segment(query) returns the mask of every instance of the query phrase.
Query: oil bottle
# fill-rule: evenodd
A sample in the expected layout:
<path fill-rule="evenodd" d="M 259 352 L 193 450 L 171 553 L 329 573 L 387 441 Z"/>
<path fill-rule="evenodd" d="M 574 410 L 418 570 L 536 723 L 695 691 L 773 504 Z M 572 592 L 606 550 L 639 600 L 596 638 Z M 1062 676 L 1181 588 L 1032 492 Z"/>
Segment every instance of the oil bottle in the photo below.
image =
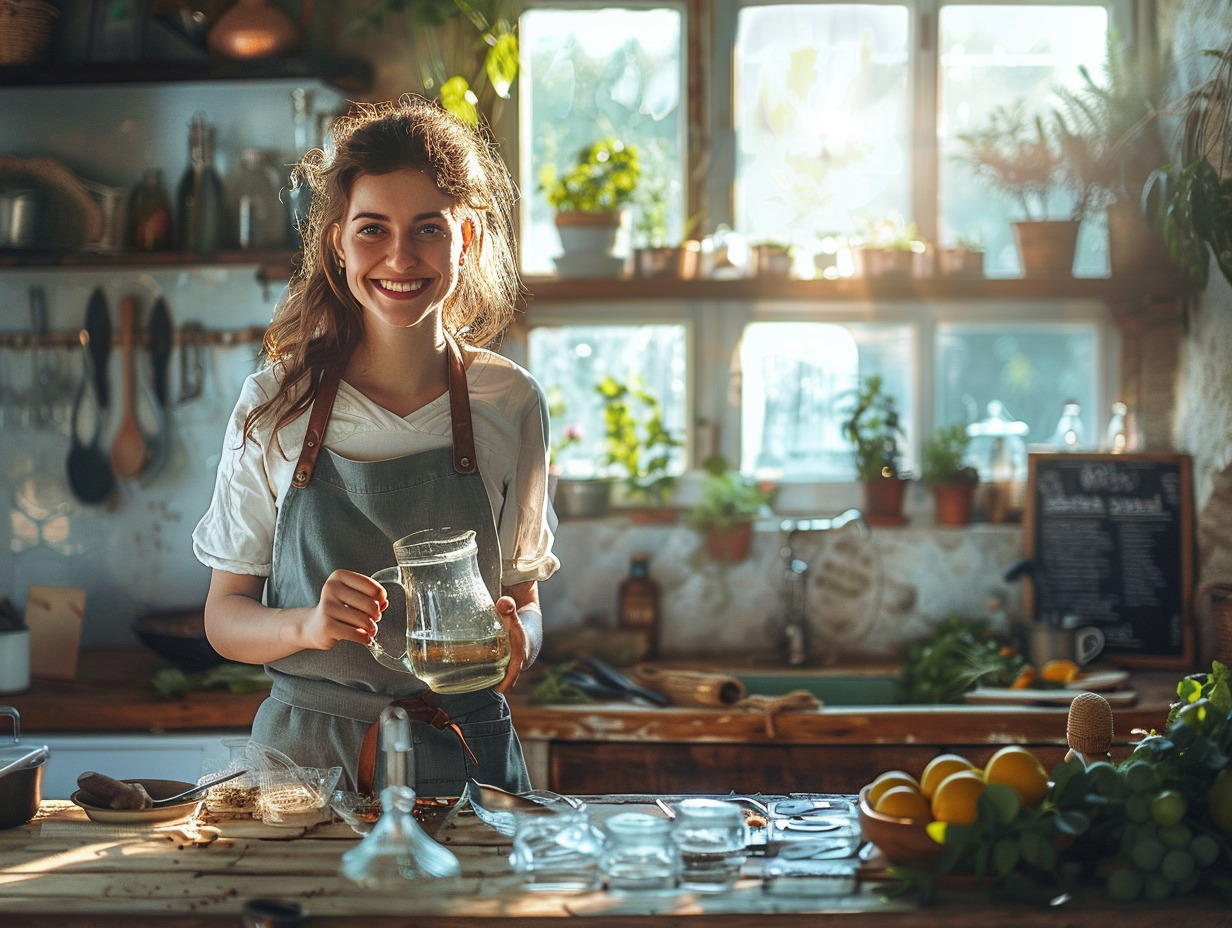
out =
<path fill-rule="evenodd" d="M 617 622 L 620 628 L 642 633 L 645 640 L 645 658 L 656 657 L 659 649 L 660 621 L 660 586 L 649 574 L 649 554 L 636 552 L 631 558 L 628 576 L 621 581 L 618 590 Z"/>

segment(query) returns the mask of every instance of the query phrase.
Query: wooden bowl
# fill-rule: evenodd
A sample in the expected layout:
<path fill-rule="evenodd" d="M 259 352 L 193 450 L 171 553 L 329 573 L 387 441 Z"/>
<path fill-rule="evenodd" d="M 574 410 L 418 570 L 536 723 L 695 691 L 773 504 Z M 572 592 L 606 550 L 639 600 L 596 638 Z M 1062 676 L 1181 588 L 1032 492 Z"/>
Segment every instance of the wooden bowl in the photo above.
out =
<path fill-rule="evenodd" d="M 215 651 L 206 638 L 203 606 L 155 611 L 143 614 L 136 619 L 132 627 L 133 633 L 147 648 L 170 661 L 186 673 L 202 671 L 224 663 L 225 659 Z"/>
<path fill-rule="evenodd" d="M 883 814 L 874 810 L 867 799 L 868 785 L 860 791 L 858 809 L 862 838 L 876 846 L 887 860 L 895 864 L 928 868 L 937 862 L 946 851 L 946 847 L 933 841 L 926 831 L 927 821 L 902 818 Z"/>

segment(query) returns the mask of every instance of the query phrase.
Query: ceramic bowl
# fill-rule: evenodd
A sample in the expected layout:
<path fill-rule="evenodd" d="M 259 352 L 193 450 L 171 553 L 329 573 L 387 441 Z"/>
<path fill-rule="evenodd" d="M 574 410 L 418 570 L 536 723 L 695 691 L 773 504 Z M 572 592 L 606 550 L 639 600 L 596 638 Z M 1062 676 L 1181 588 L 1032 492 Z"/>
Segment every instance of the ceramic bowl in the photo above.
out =
<path fill-rule="evenodd" d="M 136 810 L 132 809 L 119 810 L 95 806 L 83 800 L 81 790 L 77 790 L 70 797 L 71 801 L 84 810 L 88 818 L 98 823 L 127 824 L 169 822 L 189 817 L 200 799 L 192 799 L 160 808 Z M 126 779 L 122 782 L 142 785 L 153 800 L 172 796 L 190 789 L 197 784 L 175 780 L 152 779 Z"/>
<path fill-rule="evenodd" d="M 225 659 L 214 650 L 205 636 L 203 607 L 161 610 L 144 614 L 137 618 L 132 627 L 134 635 L 150 650 L 169 660 L 186 673 L 198 672 L 224 663 Z"/>
<path fill-rule="evenodd" d="M 889 862 L 905 866 L 931 867 L 945 853 L 946 847 L 933 841 L 926 831 L 927 821 L 909 819 L 886 815 L 873 809 L 867 798 L 868 786 L 860 791 L 858 809 L 862 838 L 876 846 Z"/>

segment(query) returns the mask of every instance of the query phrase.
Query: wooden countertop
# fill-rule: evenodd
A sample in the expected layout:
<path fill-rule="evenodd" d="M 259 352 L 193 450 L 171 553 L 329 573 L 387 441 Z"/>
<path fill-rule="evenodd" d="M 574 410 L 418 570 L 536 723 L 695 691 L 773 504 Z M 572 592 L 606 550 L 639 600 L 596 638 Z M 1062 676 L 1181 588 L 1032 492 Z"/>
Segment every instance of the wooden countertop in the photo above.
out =
<path fill-rule="evenodd" d="M 528 703 L 516 687 L 510 699 L 519 736 L 531 740 L 771 742 L 780 743 L 877 744 L 1034 742 L 1064 744 L 1067 708 L 1030 706 L 912 706 L 836 707 L 774 714 L 731 708 L 653 708 L 621 702 L 576 706 L 535 706 Z M 20 711 L 23 732 L 158 732 L 248 728 L 265 693 L 232 694 L 222 690 L 192 691 L 180 700 L 161 697 L 148 684 L 153 672 L 167 664 L 145 650 L 85 649 L 80 658 L 77 679 L 70 681 L 35 680 L 29 691 L 0 698 Z M 1114 713 L 1117 744 L 1136 740 L 1133 729 L 1162 728 L 1181 673 L 1174 671 L 1137 671 L 1131 678 L 1139 697 L 1134 707 L 1118 707 Z"/>
<path fill-rule="evenodd" d="M 549 928 L 574 915 L 595 928 L 833 928 L 930 928 L 941 923 L 953 928 L 1028 926 L 1032 928 L 1116 924 L 1120 928 L 1150 928 L 1167 923 L 1231 926 L 1232 910 L 1204 897 L 1120 906 L 1106 900 L 1100 887 L 1080 887 L 1066 904 L 1044 907 L 994 906 L 989 895 L 965 885 L 942 890 L 936 904 L 921 909 L 910 899 L 884 900 L 885 872 L 866 865 L 852 891 L 826 896 L 765 892 L 758 858 L 750 857 L 734 890 L 709 896 L 673 891 L 642 896 L 595 891 L 572 894 L 523 891 L 508 862 L 509 841 L 464 812 L 476 825 L 452 833 L 449 819 L 424 826 L 457 855 L 463 871 L 459 882 L 409 881 L 392 891 L 362 889 L 340 875 L 341 858 L 360 839 L 344 825 L 328 824 L 308 830 L 278 829 L 256 822 L 229 824 L 104 825 L 88 821 L 81 809 L 63 801 L 47 801 L 31 823 L 0 832 L 0 908 L 6 928 L 140 928 L 157 925 L 193 928 L 238 925 L 243 902 L 257 898 L 301 903 L 313 928 L 417 928 Z"/>

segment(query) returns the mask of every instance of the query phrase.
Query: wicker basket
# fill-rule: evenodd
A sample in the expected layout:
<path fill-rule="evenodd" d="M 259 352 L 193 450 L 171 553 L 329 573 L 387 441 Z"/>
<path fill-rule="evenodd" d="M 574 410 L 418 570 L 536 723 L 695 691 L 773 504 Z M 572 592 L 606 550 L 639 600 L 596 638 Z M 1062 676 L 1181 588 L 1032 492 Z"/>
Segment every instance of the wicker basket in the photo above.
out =
<path fill-rule="evenodd" d="M 46 60 L 50 51 L 54 21 L 59 15 L 59 9 L 42 0 L 0 0 L 0 64 L 7 65 L 35 64 Z"/>

